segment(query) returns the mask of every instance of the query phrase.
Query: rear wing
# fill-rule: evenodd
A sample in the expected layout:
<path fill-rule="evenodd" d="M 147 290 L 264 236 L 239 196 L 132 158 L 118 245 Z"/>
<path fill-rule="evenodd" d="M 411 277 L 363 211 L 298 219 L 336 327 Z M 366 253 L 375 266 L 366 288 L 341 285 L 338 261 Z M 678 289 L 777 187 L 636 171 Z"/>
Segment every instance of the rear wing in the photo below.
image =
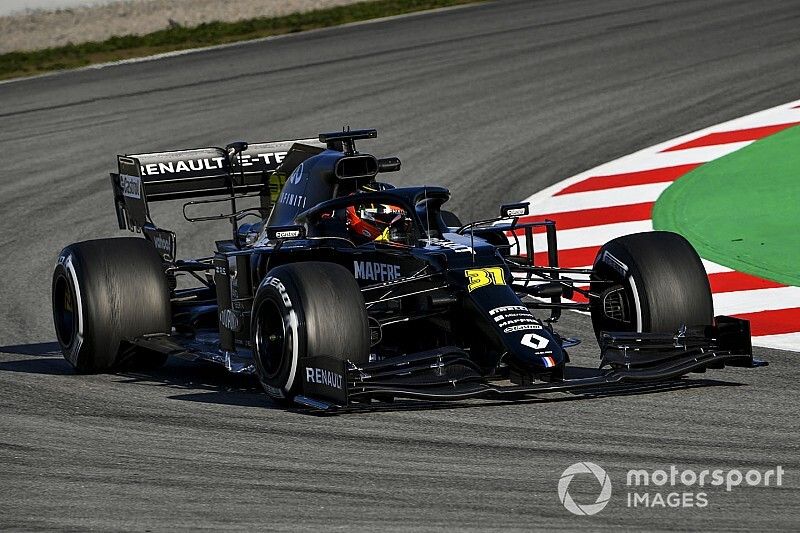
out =
<path fill-rule="evenodd" d="M 281 165 L 290 149 L 296 145 L 312 155 L 323 150 L 325 146 L 315 138 L 250 144 L 243 150 L 231 156 L 226 149 L 214 147 L 175 151 L 147 153 L 118 156 L 118 172 L 110 174 L 119 228 L 136 231 L 151 223 L 148 206 L 149 202 L 195 198 L 230 194 L 267 193 L 270 188 L 279 188 L 282 184 L 278 183 L 270 184 L 270 178 Z"/>

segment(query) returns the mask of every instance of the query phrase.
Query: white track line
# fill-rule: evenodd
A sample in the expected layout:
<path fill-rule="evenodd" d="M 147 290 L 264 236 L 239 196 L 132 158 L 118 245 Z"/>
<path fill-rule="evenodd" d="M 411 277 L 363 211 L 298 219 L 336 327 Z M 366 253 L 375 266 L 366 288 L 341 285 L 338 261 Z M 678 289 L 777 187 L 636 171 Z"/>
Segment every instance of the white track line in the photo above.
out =
<path fill-rule="evenodd" d="M 749 313 L 762 311 L 783 309 L 795 306 L 800 305 L 800 287 L 786 287 L 759 289 L 713 294 L 715 313 L 727 315 Z M 800 329 L 800 323 L 797 328 Z"/>
<path fill-rule="evenodd" d="M 686 139 L 682 139 L 681 142 L 702 137 L 710 133 L 754 128 L 784 124 L 800 121 L 800 108 L 795 108 L 791 105 L 783 104 L 783 105 L 747 116 L 742 117 L 702 130 L 702 134 L 689 134 Z"/>
<path fill-rule="evenodd" d="M 660 143 L 601 165 L 588 170 L 543 189 L 525 199 L 533 205 L 549 197 L 568 186 L 581 182 L 591 176 L 614 174 L 623 172 L 612 170 L 616 168 L 625 168 L 627 173 L 639 170 L 648 170 L 656 168 L 650 161 L 670 152 L 661 152 L 665 149 L 703 136 L 712 133 L 735 130 L 756 126 L 794 122 L 800 117 L 800 110 L 793 107 L 800 104 L 800 99 L 746 116 L 728 121 Z M 731 152 L 725 150 L 734 148 L 738 143 L 731 143 L 717 146 L 724 156 Z M 683 164 L 708 162 L 686 160 Z M 682 163 L 673 163 L 664 166 L 674 166 Z M 710 161 L 717 157 L 710 157 Z M 671 152 L 677 154 L 681 152 Z"/>
<path fill-rule="evenodd" d="M 558 250 L 563 250 L 593 246 L 599 246 L 611 239 L 625 235 L 653 230 L 652 220 L 619 223 L 563 230 L 557 230 Z M 534 234 L 534 250 L 542 251 L 547 250 L 546 234 Z M 523 238 L 520 245 L 525 249 Z"/>
<path fill-rule="evenodd" d="M 556 196 L 541 200 L 535 204 L 531 205 L 530 211 L 531 215 L 543 215 L 597 208 L 603 208 L 655 201 L 670 184 L 670 182 L 621 187 L 596 191 L 580 192 Z"/>
<path fill-rule="evenodd" d="M 702 164 L 733 153 L 755 142 L 751 140 L 670 151 L 662 151 L 716 133 L 800 122 L 799 100 L 706 128 L 647 148 L 591 169 L 555 184 L 528 197 L 527 201 L 531 202 L 531 214 L 536 216 L 605 208 L 655 201 L 672 182 L 612 188 L 601 190 L 554 195 L 564 189 L 592 177 L 638 172 L 690 164 Z M 713 294 L 716 314 L 740 314 L 783 309 L 800 306 L 800 287 L 773 288 L 737 291 Z M 559 250 L 601 245 L 611 239 L 625 234 L 652 229 L 652 221 L 639 221 L 585 227 L 559 231 Z M 754 345 L 800 351 L 800 331 L 793 333 L 753 337 Z M 732 272 L 731 268 L 704 259 L 703 263 L 708 274 Z M 540 251 L 546 249 L 546 236 L 537 233 L 534 237 L 535 248 Z"/>
<path fill-rule="evenodd" d="M 705 259 L 701 259 L 707 274 L 712 274 L 729 272 L 733 271 L 733 269 Z M 588 266 L 576 267 L 582 269 L 591 269 L 593 265 L 586 265 Z"/>
<path fill-rule="evenodd" d="M 734 269 L 719 264 L 702 258 L 702 262 L 707 274 L 714 274 L 719 273 L 732 272 Z"/>
<path fill-rule="evenodd" d="M 786 350 L 796 351 L 800 345 L 800 332 L 794 333 L 778 334 L 774 335 L 758 336 L 752 338 L 752 345 Z"/>
<path fill-rule="evenodd" d="M 701 164 L 734 152 L 751 144 L 753 141 L 738 142 L 667 152 L 655 152 L 646 158 L 623 158 L 600 166 L 593 169 L 593 176 L 601 176 L 653 170 L 676 166 L 691 164 Z"/>

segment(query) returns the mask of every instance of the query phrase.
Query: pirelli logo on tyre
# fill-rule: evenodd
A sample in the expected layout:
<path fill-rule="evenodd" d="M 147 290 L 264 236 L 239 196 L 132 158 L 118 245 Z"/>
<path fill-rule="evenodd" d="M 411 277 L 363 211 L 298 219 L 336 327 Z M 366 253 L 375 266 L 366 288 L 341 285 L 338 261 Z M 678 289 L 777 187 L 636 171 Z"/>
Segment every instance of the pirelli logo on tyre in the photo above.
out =
<path fill-rule="evenodd" d="M 284 304 L 288 308 L 292 308 L 292 302 L 287 292 L 285 287 L 281 281 L 277 278 L 270 276 L 269 275 L 262 283 L 268 284 L 276 288 L 278 291 Z"/>

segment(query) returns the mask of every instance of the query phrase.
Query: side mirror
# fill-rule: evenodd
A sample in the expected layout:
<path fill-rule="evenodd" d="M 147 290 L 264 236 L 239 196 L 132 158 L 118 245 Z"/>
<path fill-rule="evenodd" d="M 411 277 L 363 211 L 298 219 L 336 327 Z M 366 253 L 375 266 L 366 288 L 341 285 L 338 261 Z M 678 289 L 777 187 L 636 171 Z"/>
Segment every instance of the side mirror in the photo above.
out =
<path fill-rule="evenodd" d="M 378 173 L 387 172 L 395 172 L 400 170 L 401 166 L 401 162 L 399 158 L 395 157 L 391 157 L 385 158 L 378 159 Z"/>
<path fill-rule="evenodd" d="M 523 202 L 525 203 L 505 204 L 501 206 L 500 214 L 502 218 L 511 218 L 524 216 L 529 214 L 529 202 Z"/>
<path fill-rule="evenodd" d="M 268 240 L 277 240 L 300 239 L 305 237 L 306 233 L 304 227 L 299 225 L 292 225 L 290 226 L 282 226 L 268 227 L 266 230 Z"/>

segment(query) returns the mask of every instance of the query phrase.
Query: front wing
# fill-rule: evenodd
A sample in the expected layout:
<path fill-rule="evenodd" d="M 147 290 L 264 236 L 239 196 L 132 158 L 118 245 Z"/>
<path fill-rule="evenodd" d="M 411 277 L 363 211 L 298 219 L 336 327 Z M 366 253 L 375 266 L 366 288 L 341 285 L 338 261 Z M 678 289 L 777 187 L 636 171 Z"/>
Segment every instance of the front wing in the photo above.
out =
<path fill-rule="evenodd" d="M 665 382 L 693 372 L 702 372 L 710 368 L 763 366 L 768 363 L 753 359 L 748 321 L 722 316 L 715 319 L 715 326 L 690 329 L 685 328 L 673 335 L 636 333 L 604 333 L 600 339 L 601 355 L 601 369 L 587 371 L 583 377 L 519 385 L 497 382 L 481 374 L 480 370 L 462 349 L 449 347 L 392 358 L 359 366 L 329 357 L 319 356 L 300 360 L 303 393 L 295 397 L 295 403 L 319 412 L 331 413 L 379 408 L 396 399 L 435 401 L 455 401 L 475 398 L 510 400 L 518 400 L 543 394 L 556 393 L 596 394 L 630 385 Z"/>

